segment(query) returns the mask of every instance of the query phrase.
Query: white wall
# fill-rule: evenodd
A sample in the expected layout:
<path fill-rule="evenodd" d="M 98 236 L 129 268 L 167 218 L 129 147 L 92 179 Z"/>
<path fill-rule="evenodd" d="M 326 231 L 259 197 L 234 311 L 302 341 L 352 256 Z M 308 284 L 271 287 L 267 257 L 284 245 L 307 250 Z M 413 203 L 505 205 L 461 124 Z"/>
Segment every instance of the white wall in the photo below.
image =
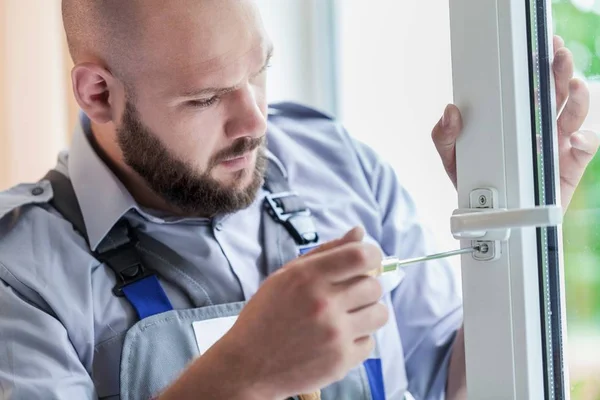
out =
<path fill-rule="evenodd" d="M 451 61 L 448 6 L 447 0 L 416 1 L 382 0 L 337 0 L 341 26 L 339 36 L 341 41 L 340 84 L 341 92 L 340 101 L 341 117 L 352 134 L 373 147 L 394 166 L 402 182 L 414 196 L 427 222 L 435 228 L 441 249 L 457 248 L 458 244 L 450 235 L 449 218 L 457 203 L 456 193 L 445 173 L 431 139 L 431 130 L 441 116 L 446 105 L 452 101 Z M 450 260 L 457 266 L 459 259 Z"/>

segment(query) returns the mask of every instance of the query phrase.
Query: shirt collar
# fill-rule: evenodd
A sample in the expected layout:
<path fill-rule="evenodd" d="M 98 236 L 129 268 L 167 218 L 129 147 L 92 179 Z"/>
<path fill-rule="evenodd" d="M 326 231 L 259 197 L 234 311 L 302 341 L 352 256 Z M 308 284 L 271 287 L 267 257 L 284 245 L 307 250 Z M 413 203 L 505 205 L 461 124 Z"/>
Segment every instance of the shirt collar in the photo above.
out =
<path fill-rule="evenodd" d="M 102 240 L 119 220 L 132 208 L 136 208 L 136 202 L 121 182 L 101 159 L 92 147 L 88 138 L 91 133 L 90 120 L 83 112 L 80 116 L 80 122 L 75 128 L 68 158 L 68 172 L 83 215 L 90 247 L 94 251 Z"/>

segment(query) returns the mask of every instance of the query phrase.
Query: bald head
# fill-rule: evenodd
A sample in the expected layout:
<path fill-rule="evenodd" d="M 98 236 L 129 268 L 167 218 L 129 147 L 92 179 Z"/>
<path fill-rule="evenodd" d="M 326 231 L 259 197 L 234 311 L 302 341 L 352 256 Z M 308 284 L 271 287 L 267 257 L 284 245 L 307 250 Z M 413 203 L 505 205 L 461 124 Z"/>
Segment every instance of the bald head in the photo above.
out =
<path fill-rule="evenodd" d="M 160 0 L 62 0 L 62 12 L 68 45 L 74 63 L 90 62 L 102 64 L 114 73 L 137 75 L 144 66 L 139 64 L 154 65 L 156 60 L 195 56 L 189 49 L 198 49 L 207 50 L 212 41 L 230 40 L 232 35 L 238 35 L 237 40 L 247 41 L 249 30 L 254 30 L 258 16 L 251 0 Z M 213 28 L 218 24 L 225 27 L 231 34 L 224 35 Z M 240 37 L 239 33 L 247 37 Z"/>

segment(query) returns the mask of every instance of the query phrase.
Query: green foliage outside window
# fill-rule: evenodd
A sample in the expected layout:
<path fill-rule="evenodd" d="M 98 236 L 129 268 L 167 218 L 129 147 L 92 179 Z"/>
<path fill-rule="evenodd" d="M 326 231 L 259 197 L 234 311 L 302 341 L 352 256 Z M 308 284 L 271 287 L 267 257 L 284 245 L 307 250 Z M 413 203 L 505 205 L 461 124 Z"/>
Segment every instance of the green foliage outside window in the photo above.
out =
<path fill-rule="evenodd" d="M 600 155 L 597 155 L 587 170 L 565 217 L 563 233 L 568 330 L 571 345 L 575 344 L 580 337 L 592 337 L 592 343 L 596 342 L 600 347 Z M 600 85 L 600 0 L 555 0 L 552 4 L 554 32 L 563 38 L 567 47 L 572 51 L 577 75 L 585 79 L 590 85 Z M 581 367 L 578 363 L 580 355 L 575 354 L 571 357 L 571 399 L 576 400 L 600 400 L 600 361 L 594 366 Z M 593 107 L 589 113 L 600 113 L 599 107 Z M 572 350 L 583 352 L 581 348 Z"/>
<path fill-rule="evenodd" d="M 600 157 L 597 156 L 589 167 L 575 195 L 566 217 L 563 229 L 565 250 L 568 314 L 569 321 L 578 326 L 583 325 L 587 326 L 592 325 L 600 330 Z M 600 1 L 596 1 L 596 10 L 584 11 L 574 5 L 575 1 L 562 0 L 553 2 L 554 32 L 564 38 L 566 46 L 573 52 L 577 75 L 581 75 L 592 85 L 594 80 L 600 80 Z"/>

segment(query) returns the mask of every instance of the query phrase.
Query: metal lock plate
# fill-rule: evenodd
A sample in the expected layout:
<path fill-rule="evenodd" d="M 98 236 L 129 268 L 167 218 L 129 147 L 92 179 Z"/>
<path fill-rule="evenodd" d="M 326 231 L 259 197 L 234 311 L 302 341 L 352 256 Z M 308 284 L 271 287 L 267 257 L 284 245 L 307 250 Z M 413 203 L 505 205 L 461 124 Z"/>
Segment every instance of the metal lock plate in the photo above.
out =
<path fill-rule="evenodd" d="M 473 258 L 478 261 L 493 261 L 499 259 L 501 254 L 501 241 L 473 241 L 472 244 L 474 247 L 478 247 L 480 250 L 473 253 Z"/>
<path fill-rule="evenodd" d="M 497 208 L 498 200 L 498 194 L 496 189 L 490 188 L 482 188 L 473 190 L 470 194 L 470 207 L 475 209 L 492 209 Z M 499 259 L 501 255 L 501 241 L 481 241 L 477 240 L 472 242 L 472 247 L 478 247 L 480 250 L 473 253 L 473 258 L 478 261 L 493 261 Z"/>

